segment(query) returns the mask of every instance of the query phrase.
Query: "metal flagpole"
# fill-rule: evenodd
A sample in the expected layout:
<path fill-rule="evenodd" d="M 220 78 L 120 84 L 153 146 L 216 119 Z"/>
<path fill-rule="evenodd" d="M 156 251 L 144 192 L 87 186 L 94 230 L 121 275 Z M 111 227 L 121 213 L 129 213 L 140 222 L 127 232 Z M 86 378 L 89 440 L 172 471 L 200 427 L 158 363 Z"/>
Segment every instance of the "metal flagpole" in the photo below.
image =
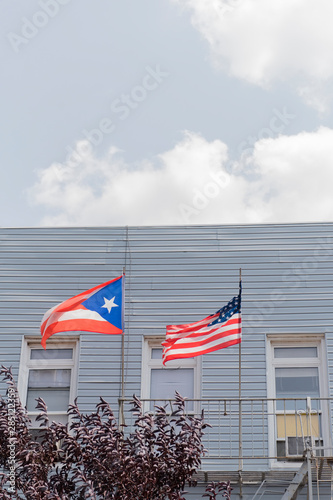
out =
<path fill-rule="evenodd" d="M 242 491 L 241 472 L 243 468 L 242 446 L 242 403 L 241 398 L 242 394 L 241 389 L 241 350 L 242 338 L 238 345 L 239 345 L 239 468 L 240 490 L 240 494 L 242 497 Z M 240 319 L 241 321 L 241 300 L 242 284 L 241 267 L 239 270 L 239 289 L 240 311 Z M 242 324 L 240 321 L 240 327 L 242 328 Z"/>
<path fill-rule="evenodd" d="M 123 330 L 122 335 L 122 356 L 121 377 L 121 397 L 124 398 L 125 394 L 124 379 L 124 375 L 125 353 L 125 328 L 124 315 L 125 293 L 125 267 L 123 267 L 122 290 L 122 326 Z"/>
<path fill-rule="evenodd" d="M 121 428 L 124 423 L 125 425 L 124 412 L 124 408 L 125 386 L 125 372 L 124 368 L 125 364 L 125 316 L 124 312 L 125 304 L 125 267 L 123 267 L 122 286 L 122 333 L 121 356 L 121 392 L 119 414 L 119 423 Z"/>
<path fill-rule="evenodd" d="M 239 398 L 241 398 L 241 341 L 239 344 Z M 242 283 L 241 271 L 241 267 L 239 270 L 239 297 L 241 301 L 241 296 L 242 286 L 241 281 Z M 240 311 L 240 318 L 241 316 L 241 309 Z M 240 324 L 241 326 L 241 323 Z"/>

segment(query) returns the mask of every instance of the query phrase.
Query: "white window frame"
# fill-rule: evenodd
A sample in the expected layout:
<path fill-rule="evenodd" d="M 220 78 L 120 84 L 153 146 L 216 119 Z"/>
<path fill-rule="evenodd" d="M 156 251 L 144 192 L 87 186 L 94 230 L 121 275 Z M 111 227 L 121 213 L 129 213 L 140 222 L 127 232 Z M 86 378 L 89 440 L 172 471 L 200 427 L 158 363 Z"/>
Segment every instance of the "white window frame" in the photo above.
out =
<path fill-rule="evenodd" d="M 297 335 L 293 334 L 289 335 L 285 334 L 282 335 L 268 334 L 266 345 L 266 364 L 267 396 L 269 399 L 276 398 L 275 373 L 275 368 L 282 367 L 291 367 L 304 366 L 304 359 L 306 359 L 307 366 L 317 367 L 319 375 L 319 384 L 320 398 L 327 398 L 329 393 L 328 381 L 326 338 L 324 334 L 313 335 L 309 334 Z M 274 347 L 317 347 L 317 358 L 293 358 L 292 357 L 289 365 L 285 362 L 286 358 L 274 358 Z M 268 447 L 270 457 L 275 456 L 277 452 L 276 447 L 277 438 L 276 435 L 276 420 L 273 405 L 270 401 L 268 405 L 269 414 L 268 419 L 268 434 L 269 438 Z M 330 427 L 329 408 L 328 402 L 322 401 L 321 407 L 322 421 L 322 431 L 325 447 L 332 447 Z M 294 469 L 300 466 L 300 462 L 295 460 L 286 462 L 270 459 L 270 468 L 289 469 Z"/>
<path fill-rule="evenodd" d="M 71 374 L 69 398 L 69 404 L 73 404 L 77 393 L 78 366 L 79 352 L 79 337 L 74 337 L 70 336 L 62 337 L 57 336 L 57 339 L 49 339 L 47 343 L 46 349 L 73 349 L 73 355 L 72 359 L 38 359 L 34 360 L 30 359 L 31 350 L 36 349 L 41 349 L 40 337 L 23 337 L 22 343 L 18 382 L 18 391 L 23 406 L 26 406 L 28 389 L 29 374 L 29 370 L 34 369 L 49 369 L 66 368 L 71 369 Z M 49 411 L 50 421 L 57 421 L 57 417 L 63 417 L 67 415 L 67 411 Z M 33 420 L 40 412 L 39 410 L 29 411 L 29 417 Z M 35 424 L 33 423 L 31 429 L 39 429 L 39 422 Z"/>
<path fill-rule="evenodd" d="M 162 348 L 161 344 L 166 338 L 162 336 L 143 336 L 142 357 L 141 380 L 141 399 L 150 399 L 151 379 L 151 369 L 156 368 L 161 368 L 167 370 L 173 370 L 181 368 L 193 368 L 194 372 L 194 389 L 193 391 L 195 400 L 201 399 L 201 357 L 189 358 L 169 361 L 165 367 L 162 363 L 162 360 L 151 358 L 151 352 L 153 348 Z M 195 401 L 194 400 L 193 411 L 190 413 L 197 413 L 199 410 L 199 401 Z M 144 411 L 149 411 L 149 404 L 144 404 Z"/>

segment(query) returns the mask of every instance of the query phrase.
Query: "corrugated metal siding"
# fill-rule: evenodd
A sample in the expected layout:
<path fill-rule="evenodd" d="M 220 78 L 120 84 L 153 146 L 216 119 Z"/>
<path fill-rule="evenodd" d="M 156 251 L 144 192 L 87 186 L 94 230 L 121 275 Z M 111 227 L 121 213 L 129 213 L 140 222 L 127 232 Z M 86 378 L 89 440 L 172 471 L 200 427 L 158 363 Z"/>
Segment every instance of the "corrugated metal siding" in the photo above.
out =
<path fill-rule="evenodd" d="M 242 267 L 243 291 L 242 395 L 246 397 L 266 397 L 265 334 L 270 333 L 286 333 L 295 335 L 305 333 L 326 334 L 331 397 L 333 394 L 333 224 L 240 225 L 232 226 L 57 228 L 44 228 L 0 229 L 0 331 L 1 339 L 0 364 L 12 365 L 17 375 L 22 335 L 38 335 L 40 320 L 46 310 L 64 299 L 121 274 L 123 266 L 126 266 L 126 350 L 125 355 L 126 397 L 140 393 L 142 335 L 164 335 L 166 324 L 192 322 L 214 312 L 238 293 L 238 272 Z M 103 396 L 115 406 L 120 392 L 121 354 L 121 339 L 116 336 L 82 334 L 79 374 L 79 401 L 83 410 L 91 410 L 97 402 L 97 396 Z M 204 356 L 202 362 L 202 396 L 231 398 L 238 396 L 238 346 Z"/>

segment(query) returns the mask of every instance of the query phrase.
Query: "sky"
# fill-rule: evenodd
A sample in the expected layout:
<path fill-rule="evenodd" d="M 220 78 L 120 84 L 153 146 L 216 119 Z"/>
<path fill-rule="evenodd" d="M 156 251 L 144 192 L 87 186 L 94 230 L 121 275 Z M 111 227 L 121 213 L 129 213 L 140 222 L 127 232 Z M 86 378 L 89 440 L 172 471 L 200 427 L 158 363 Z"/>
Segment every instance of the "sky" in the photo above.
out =
<path fill-rule="evenodd" d="M 1 227 L 270 223 L 333 221 L 333 29 L 333 2 L 328 0 L 105 0 L 0 0 L 0 51 L 2 72 L 0 97 Z"/>

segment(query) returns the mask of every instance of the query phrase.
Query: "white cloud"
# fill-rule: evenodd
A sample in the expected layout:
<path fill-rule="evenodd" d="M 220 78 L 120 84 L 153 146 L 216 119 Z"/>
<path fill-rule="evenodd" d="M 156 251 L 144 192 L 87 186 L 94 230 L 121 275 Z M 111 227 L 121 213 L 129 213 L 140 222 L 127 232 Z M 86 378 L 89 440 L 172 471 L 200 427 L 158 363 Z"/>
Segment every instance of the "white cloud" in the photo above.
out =
<path fill-rule="evenodd" d="M 172 150 L 160 155 L 155 164 L 145 161 L 136 165 L 126 165 L 122 159 L 120 152 L 112 148 L 106 158 L 98 159 L 94 157 L 87 141 L 80 141 L 76 146 L 76 150 L 81 151 L 85 149 L 87 152 L 80 163 L 68 162 L 64 164 L 54 163 L 48 168 L 38 173 L 39 180 L 29 193 L 34 203 L 42 205 L 47 209 L 48 214 L 42 219 L 42 224 L 57 225 L 141 224 L 157 224 L 176 223 L 180 221 L 180 212 L 178 206 L 196 186 L 200 186 L 207 181 L 207 172 L 219 171 L 227 158 L 227 146 L 220 141 L 208 142 L 198 135 L 191 133 L 186 133 L 182 141 Z"/>
<path fill-rule="evenodd" d="M 333 182 L 333 130 L 322 126 L 318 131 L 258 140 L 255 144 L 252 153 L 241 156 L 236 165 L 228 164 L 228 153 L 226 144 L 218 140 L 209 142 L 198 134 L 186 132 L 182 140 L 172 149 L 162 154 L 153 162 L 144 161 L 140 164 L 130 165 L 125 163 L 120 152 L 113 148 L 105 158 L 97 159 L 87 147 L 88 152 L 80 164 L 53 164 L 38 174 L 39 179 L 30 192 L 32 202 L 43 207 L 45 215 L 41 221 L 41 225 L 79 225 L 142 225 L 232 223 L 333 221 L 333 200 L 331 189 Z M 76 147 L 82 151 L 84 143 L 81 142 Z"/>
<path fill-rule="evenodd" d="M 252 185 L 255 198 L 252 202 L 253 208 L 258 203 L 260 221 L 265 220 L 274 222 L 285 221 L 333 221 L 333 200 L 331 187 L 333 183 L 333 130 L 322 126 L 317 132 L 310 133 L 304 132 L 294 136 L 282 136 L 275 139 L 264 139 L 255 145 L 251 161 L 257 175 L 257 179 Z"/>
<path fill-rule="evenodd" d="M 209 44 L 214 61 L 217 65 L 222 66 L 233 76 L 266 88 L 276 81 L 291 81 L 306 102 L 321 111 L 326 109 L 329 96 L 329 83 L 333 76 L 332 54 L 333 50 L 333 31 L 331 27 L 331 20 L 333 16 L 333 2 L 328 0 L 211 0 L 207 2 L 203 0 L 172 0 L 177 4 L 190 9 L 192 23 L 198 29 Z"/>

